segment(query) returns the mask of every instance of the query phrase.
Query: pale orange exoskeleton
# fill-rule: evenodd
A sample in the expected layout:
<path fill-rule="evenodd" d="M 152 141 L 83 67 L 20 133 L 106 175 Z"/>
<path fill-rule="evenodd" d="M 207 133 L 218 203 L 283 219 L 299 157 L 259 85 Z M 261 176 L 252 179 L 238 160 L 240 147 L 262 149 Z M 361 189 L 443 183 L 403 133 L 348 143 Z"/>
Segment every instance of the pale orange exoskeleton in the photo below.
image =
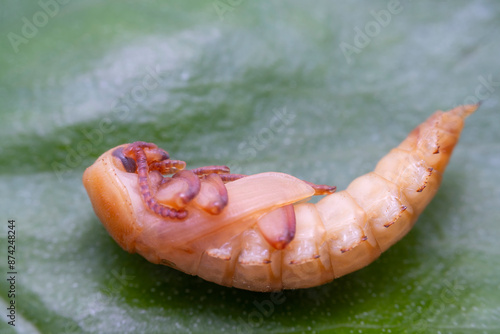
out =
<path fill-rule="evenodd" d="M 131 253 L 137 252 L 153 263 L 163 264 L 222 285 L 257 291 L 270 291 L 317 286 L 366 266 L 406 234 L 438 190 L 446 166 L 464 125 L 464 119 L 476 110 L 478 105 L 459 106 L 447 112 L 437 112 L 411 132 L 401 144 L 380 160 L 374 171 L 355 179 L 345 190 L 334 193 L 335 187 L 313 184 L 282 173 L 270 172 L 247 176 L 231 174 L 227 166 L 210 166 L 187 170 L 184 161 L 171 160 L 165 151 L 150 143 L 140 142 L 121 145 L 104 153 L 84 172 L 83 181 L 97 215 L 110 234 L 121 247 Z M 327 195 L 315 204 L 306 202 L 312 195 Z"/>

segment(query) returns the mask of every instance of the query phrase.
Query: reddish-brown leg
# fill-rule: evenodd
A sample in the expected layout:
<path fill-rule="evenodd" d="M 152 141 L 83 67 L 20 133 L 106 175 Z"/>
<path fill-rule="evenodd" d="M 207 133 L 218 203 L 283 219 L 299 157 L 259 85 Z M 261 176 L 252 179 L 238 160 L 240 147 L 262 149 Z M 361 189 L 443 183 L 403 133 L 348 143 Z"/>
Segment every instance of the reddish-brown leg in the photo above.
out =
<path fill-rule="evenodd" d="M 201 183 L 200 185 L 200 180 L 197 175 L 188 170 L 183 170 L 178 172 L 171 177 L 164 178 L 163 181 L 155 195 L 156 199 L 163 204 L 179 209 L 183 208 L 197 196 L 200 191 Z"/>
<path fill-rule="evenodd" d="M 123 151 L 124 155 L 133 158 L 136 162 L 137 165 L 138 181 L 142 198 L 144 202 L 150 210 L 159 215 L 166 218 L 179 219 L 184 219 L 187 215 L 187 211 L 183 210 L 176 210 L 157 202 L 155 198 L 152 196 L 151 191 L 149 177 L 149 169 L 148 158 L 153 159 L 164 159 L 162 161 L 168 159 L 168 155 L 165 151 L 158 149 L 156 145 L 144 142 L 136 142 L 126 147 Z"/>
<path fill-rule="evenodd" d="M 263 236 L 270 245 L 277 249 L 284 249 L 294 238 L 296 230 L 296 220 L 294 208 L 292 204 L 290 204 L 276 209 L 264 215 L 257 221 L 257 225 Z"/>
<path fill-rule="evenodd" d="M 212 174 L 218 174 L 222 181 L 226 183 L 229 182 L 234 181 L 241 178 L 245 177 L 248 175 L 238 174 L 231 174 L 230 171 L 229 167 L 225 166 L 219 166 L 213 165 L 215 166 L 206 166 L 197 168 L 192 170 L 195 174 L 201 177 L 206 176 Z"/>
<path fill-rule="evenodd" d="M 213 173 L 202 177 L 201 180 L 201 187 L 200 191 L 198 195 L 195 199 L 197 206 L 201 208 L 207 212 L 211 214 L 218 214 L 225 208 L 228 203 L 228 193 L 226 187 L 221 179 L 221 175 Z"/>
<path fill-rule="evenodd" d="M 183 190 L 165 199 L 167 203 L 171 201 L 178 207 L 183 207 L 198 196 L 197 203 L 201 208 L 213 214 L 218 214 L 227 205 L 228 197 L 224 182 L 231 182 L 247 176 L 242 174 L 231 174 L 228 166 L 206 166 L 187 171 L 183 170 L 186 166 L 185 161 L 175 160 L 170 160 L 167 152 L 159 148 L 155 144 L 144 142 L 135 142 L 124 148 L 123 153 L 124 157 L 132 159 L 136 162 L 140 190 L 144 202 L 150 210 L 161 216 L 176 219 L 184 219 L 187 215 L 187 210 L 178 210 L 158 202 L 152 194 L 149 175 L 150 171 L 157 171 L 163 174 L 174 174 L 172 178 L 166 178 L 160 182 L 163 190 L 170 188 L 179 189 L 178 185 L 184 182 L 185 186 Z M 318 185 L 305 181 L 315 190 L 315 195 L 325 195 L 335 192 L 336 186 Z M 201 177 L 203 186 L 199 182 Z"/>
<path fill-rule="evenodd" d="M 192 170 L 194 173 L 200 176 L 208 175 L 214 173 L 219 175 L 223 182 L 227 183 L 228 182 L 234 181 L 247 176 L 243 174 L 231 174 L 229 167 L 225 166 L 207 166 L 198 168 Z M 327 185 L 319 185 L 312 183 L 308 181 L 304 181 L 312 187 L 315 191 L 315 195 L 325 195 L 333 193 L 336 191 L 336 187 Z"/>
<path fill-rule="evenodd" d="M 222 166 L 214 165 L 212 166 L 206 166 L 193 169 L 191 171 L 197 175 L 202 176 L 212 174 L 227 174 L 231 173 L 229 167 L 221 165 Z"/>
<path fill-rule="evenodd" d="M 311 186 L 315 191 L 315 194 L 313 195 L 326 195 L 334 193 L 336 190 L 336 186 L 323 185 L 319 185 L 306 181 L 302 180 Z"/>
<path fill-rule="evenodd" d="M 165 175 L 170 174 L 174 174 L 180 171 L 185 169 L 186 165 L 187 164 L 183 161 L 177 160 L 172 160 L 168 159 L 168 160 L 157 161 L 153 162 L 149 165 L 150 170 L 156 170 Z"/>
<path fill-rule="evenodd" d="M 228 183 L 226 182 L 231 182 L 248 176 L 249 175 L 239 174 L 221 174 L 218 176 L 220 176 L 223 182 Z"/>

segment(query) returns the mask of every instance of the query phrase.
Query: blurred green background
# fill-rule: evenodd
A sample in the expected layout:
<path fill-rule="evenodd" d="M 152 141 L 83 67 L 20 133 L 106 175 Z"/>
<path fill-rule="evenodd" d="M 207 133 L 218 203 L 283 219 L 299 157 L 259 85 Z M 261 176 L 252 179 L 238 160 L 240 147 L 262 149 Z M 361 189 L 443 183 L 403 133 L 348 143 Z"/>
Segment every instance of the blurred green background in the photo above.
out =
<path fill-rule="evenodd" d="M 256 1 L 234 0 L 198 1 L 100 1 L 54 0 L 28 1 L 4 0 L 0 6 L 0 179 L 2 224 L 0 246 L 1 333 L 365 333 L 500 333 L 500 174 L 500 70 L 500 2 L 495 0 L 449 1 Z M 115 244 L 95 217 L 81 182 L 82 172 L 104 151 L 119 144 L 138 140 L 153 141 L 193 167 L 211 164 L 228 164 L 236 172 L 282 171 L 313 182 L 335 184 L 342 190 L 353 178 L 367 172 L 416 125 L 438 109 L 446 109 L 484 99 L 481 109 L 470 118 L 436 197 L 407 236 L 367 268 L 320 287 L 277 294 L 256 293 L 218 286 L 165 267 L 152 265 L 139 256 L 126 253 Z M 16 327 L 8 325 L 7 234 L 9 218 L 16 220 Z M 280 127 L 270 126 L 276 114 L 284 116 Z"/>

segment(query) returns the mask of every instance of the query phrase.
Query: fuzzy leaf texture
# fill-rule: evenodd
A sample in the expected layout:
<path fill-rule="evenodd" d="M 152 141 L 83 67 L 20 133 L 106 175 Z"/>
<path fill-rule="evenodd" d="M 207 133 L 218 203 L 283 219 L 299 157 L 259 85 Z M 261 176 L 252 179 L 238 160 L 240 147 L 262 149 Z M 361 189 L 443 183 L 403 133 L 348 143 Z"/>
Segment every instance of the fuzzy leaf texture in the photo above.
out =
<path fill-rule="evenodd" d="M 268 1 L 113 1 L 53 0 L 29 1 L 3 0 L 0 16 L 0 187 L 1 191 L 0 284 L 0 333 L 425 333 L 500 333 L 500 186 L 500 115 L 499 111 L 500 83 L 500 3 L 494 0 L 422 1 Z M 445 110 L 482 99 L 481 109 L 469 118 L 439 191 L 411 232 L 368 267 L 320 287 L 269 294 L 224 288 L 124 252 L 108 235 L 94 214 L 81 181 L 82 172 L 104 151 L 122 143 L 142 140 L 155 143 L 192 167 L 226 163 L 235 173 L 284 172 L 312 182 L 332 184 L 343 190 L 352 179 L 373 169 L 378 160 L 437 109 Z M 9 325 L 8 230 L 8 219 L 16 220 L 15 283 L 16 327 Z"/>

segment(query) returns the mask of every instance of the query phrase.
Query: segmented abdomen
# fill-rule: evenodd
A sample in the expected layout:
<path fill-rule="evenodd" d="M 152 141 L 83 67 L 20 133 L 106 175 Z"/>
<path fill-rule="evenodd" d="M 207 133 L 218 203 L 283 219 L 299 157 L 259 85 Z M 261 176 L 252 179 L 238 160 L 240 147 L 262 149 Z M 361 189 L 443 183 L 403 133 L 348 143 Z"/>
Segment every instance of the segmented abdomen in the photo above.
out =
<path fill-rule="evenodd" d="M 464 118 L 475 110 L 477 106 L 457 107 L 447 113 L 437 112 L 419 126 L 396 148 L 380 160 L 374 171 L 357 178 L 343 191 L 326 196 L 316 204 L 304 203 L 294 205 L 296 220 L 296 236 L 284 250 L 277 250 L 269 246 L 254 225 L 218 248 L 208 249 L 202 256 L 195 274 L 219 284 L 257 291 L 265 291 L 316 286 L 366 266 L 401 238 L 410 230 L 420 214 L 438 190 L 444 170 L 463 127 Z"/>

